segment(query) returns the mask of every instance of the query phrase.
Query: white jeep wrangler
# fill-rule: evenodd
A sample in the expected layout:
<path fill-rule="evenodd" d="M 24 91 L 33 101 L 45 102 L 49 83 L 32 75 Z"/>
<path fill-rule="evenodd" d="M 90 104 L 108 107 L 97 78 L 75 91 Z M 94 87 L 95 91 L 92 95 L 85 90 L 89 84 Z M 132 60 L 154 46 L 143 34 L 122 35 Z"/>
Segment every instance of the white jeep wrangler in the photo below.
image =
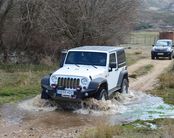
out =
<path fill-rule="evenodd" d="M 44 99 L 62 100 L 75 101 L 80 101 L 86 98 L 92 97 L 101 100 L 106 100 L 115 92 L 128 93 L 128 73 L 126 63 L 125 53 L 124 48 L 120 47 L 98 46 L 85 46 L 81 47 L 74 48 L 69 50 L 66 55 L 63 55 L 63 60 L 61 60 L 61 68 L 49 75 L 44 77 L 41 81 L 41 85 L 42 89 L 41 98 Z"/>

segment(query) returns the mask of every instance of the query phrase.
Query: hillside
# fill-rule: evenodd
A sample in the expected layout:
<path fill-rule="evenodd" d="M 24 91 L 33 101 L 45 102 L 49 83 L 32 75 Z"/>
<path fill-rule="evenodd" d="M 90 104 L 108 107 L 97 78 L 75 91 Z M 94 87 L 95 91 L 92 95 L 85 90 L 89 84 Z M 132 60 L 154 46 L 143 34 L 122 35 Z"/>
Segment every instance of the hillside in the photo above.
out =
<path fill-rule="evenodd" d="M 172 0 L 143 0 L 143 2 L 146 8 L 150 10 L 153 10 L 160 11 L 158 10 L 163 11 L 174 11 L 174 1 Z"/>
<path fill-rule="evenodd" d="M 159 29 L 164 28 L 165 30 L 167 25 L 167 29 L 171 30 L 172 29 L 174 28 L 174 1 L 172 0 L 142 0 L 141 7 L 139 13 L 139 20 L 136 28 L 137 30 L 142 29 L 153 29 L 151 28 Z"/>

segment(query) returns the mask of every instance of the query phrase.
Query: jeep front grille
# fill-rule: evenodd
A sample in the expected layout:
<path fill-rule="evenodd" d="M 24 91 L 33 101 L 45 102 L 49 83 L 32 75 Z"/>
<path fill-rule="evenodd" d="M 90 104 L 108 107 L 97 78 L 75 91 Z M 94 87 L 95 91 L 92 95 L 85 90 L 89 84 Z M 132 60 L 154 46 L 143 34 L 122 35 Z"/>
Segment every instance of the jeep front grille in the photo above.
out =
<path fill-rule="evenodd" d="M 78 78 L 69 78 L 59 77 L 58 80 L 58 87 L 68 88 L 72 89 L 76 89 L 77 85 L 78 87 L 80 83 L 80 79 Z"/>

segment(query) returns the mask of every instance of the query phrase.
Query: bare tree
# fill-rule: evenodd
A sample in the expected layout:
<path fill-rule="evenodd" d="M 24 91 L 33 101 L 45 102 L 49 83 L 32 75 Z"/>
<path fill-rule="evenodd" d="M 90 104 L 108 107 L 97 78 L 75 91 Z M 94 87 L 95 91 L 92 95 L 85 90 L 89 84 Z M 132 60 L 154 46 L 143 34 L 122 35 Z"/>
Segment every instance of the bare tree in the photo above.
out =
<path fill-rule="evenodd" d="M 74 46 L 78 46 L 84 44 L 113 44 L 122 42 L 124 37 L 130 30 L 135 20 L 136 15 L 136 11 L 138 4 L 138 0 L 58 0 L 60 1 L 54 0 L 45 0 L 45 7 L 42 13 L 42 23 L 45 29 L 53 36 L 63 36 L 67 38 L 72 42 L 73 42 Z"/>
<path fill-rule="evenodd" d="M 117 44 L 123 42 L 125 37 L 131 30 L 136 18 L 137 7 L 139 3 L 138 0 L 0 0 L 0 47 L 3 51 L 4 58 L 4 62 L 8 61 L 8 52 L 20 54 L 21 53 L 29 58 L 31 62 L 38 63 L 42 57 L 47 56 L 54 58 L 60 50 L 69 47 L 73 47 L 87 44 L 90 45 L 108 45 Z"/>
<path fill-rule="evenodd" d="M 18 51 L 20 52 L 24 52 L 26 56 L 30 56 L 30 60 L 37 63 L 39 55 L 42 53 L 44 43 L 42 38 L 42 34 L 39 31 L 39 26 L 37 22 L 37 21 L 40 16 L 40 12 L 42 7 L 42 3 L 41 0 L 19 0 L 18 3 L 19 10 L 19 14 L 18 16 L 19 22 L 18 27 L 19 25 L 18 34 L 18 39 L 16 45 Z"/>
<path fill-rule="evenodd" d="M 2 49 L 4 57 L 3 56 L 3 61 L 5 64 L 8 60 L 8 49 L 4 44 L 3 40 L 4 26 L 7 19 L 8 14 L 11 9 L 13 5 L 13 0 L 0 0 L 0 48 Z"/>

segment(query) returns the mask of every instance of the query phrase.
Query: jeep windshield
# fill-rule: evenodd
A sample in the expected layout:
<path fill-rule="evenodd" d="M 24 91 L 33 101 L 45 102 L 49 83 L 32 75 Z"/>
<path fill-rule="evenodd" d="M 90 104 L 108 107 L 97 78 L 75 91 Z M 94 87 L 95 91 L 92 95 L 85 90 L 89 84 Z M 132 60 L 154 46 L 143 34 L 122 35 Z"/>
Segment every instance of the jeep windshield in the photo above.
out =
<path fill-rule="evenodd" d="M 66 59 L 65 64 L 69 64 L 82 65 L 86 65 L 101 66 L 106 66 L 107 56 L 107 54 L 106 53 L 96 52 L 88 52 L 74 51 L 70 51 L 70 53 L 69 51 Z"/>
<path fill-rule="evenodd" d="M 166 47 L 171 46 L 171 42 L 169 41 L 157 41 L 156 46 L 161 46 Z"/>

